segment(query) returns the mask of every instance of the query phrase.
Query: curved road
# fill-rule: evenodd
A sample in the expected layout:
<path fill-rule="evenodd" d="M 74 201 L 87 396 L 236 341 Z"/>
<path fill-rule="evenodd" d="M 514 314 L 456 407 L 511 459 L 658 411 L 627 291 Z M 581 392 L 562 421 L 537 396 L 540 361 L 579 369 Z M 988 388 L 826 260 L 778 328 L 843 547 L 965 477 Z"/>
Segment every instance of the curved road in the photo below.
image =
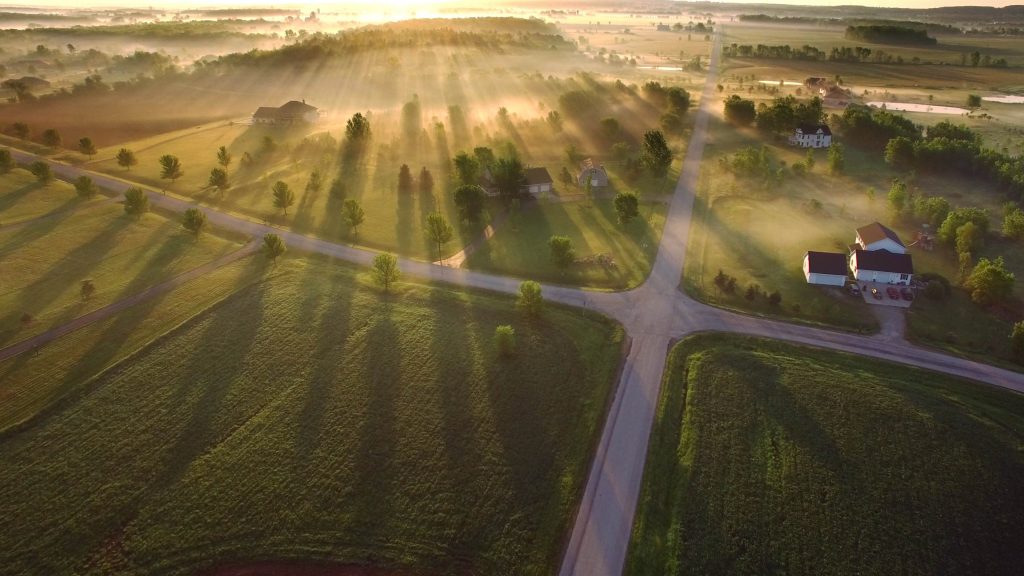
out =
<path fill-rule="evenodd" d="M 608 293 L 545 285 L 543 289 L 546 299 L 574 306 L 584 306 L 614 318 L 622 324 L 632 342 L 602 434 L 560 570 L 560 576 L 616 576 L 622 573 L 641 483 L 648 440 L 671 341 L 702 331 L 722 331 L 762 336 L 878 358 L 951 374 L 1024 393 L 1024 375 L 876 336 L 870 337 L 819 329 L 741 315 L 699 303 L 678 290 L 684 266 L 695 194 L 711 107 L 716 100 L 716 82 L 720 48 L 717 34 L 684 165 L 670 205 L 659 249 L 649 277 L 641 286 L 628 292 Z M 368 266 L 377 252 L 298 234 L 239 215 L 204 206 L 210 224 L 257 237 L 272 232 L 280 235 L 289 247 L 322 254 Z M 399 265 L 405 274 L 467 287 L 515 293 L 521 280 L 400 258 Z M 56 174 L 70 180 L 86 173 L 100 185 L 117 193 L 137 184 L 49 160 Z M 197 205 L 193 201 L 148 190 L 153 205 L 176 213 Z M 15 159 L 23 163 L 41 159 L 35 155 L 12 150 Z"/>

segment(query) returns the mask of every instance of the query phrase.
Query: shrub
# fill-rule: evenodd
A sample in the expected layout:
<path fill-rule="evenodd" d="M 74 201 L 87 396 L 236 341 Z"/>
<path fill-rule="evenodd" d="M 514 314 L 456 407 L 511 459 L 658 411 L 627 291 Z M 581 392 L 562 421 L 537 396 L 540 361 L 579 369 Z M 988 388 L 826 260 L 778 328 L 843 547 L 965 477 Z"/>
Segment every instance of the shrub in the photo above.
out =
<path fill-rule="evenodd" d="M 509 325 L 500 325 L 495 328 L 494 338 L 495 346 L 500 356 L 507 357 L 513 355 L 516 347 L 515 332 L 513 327 Z"/>
<path fill-rule="evenodd" d="M 528 315 L 537 316 L 541 313 L 543 306 L 543 299 L 540 284 L 534 281 L 525 281 L 520 284 L 517 299 L 517 307 Z"/>

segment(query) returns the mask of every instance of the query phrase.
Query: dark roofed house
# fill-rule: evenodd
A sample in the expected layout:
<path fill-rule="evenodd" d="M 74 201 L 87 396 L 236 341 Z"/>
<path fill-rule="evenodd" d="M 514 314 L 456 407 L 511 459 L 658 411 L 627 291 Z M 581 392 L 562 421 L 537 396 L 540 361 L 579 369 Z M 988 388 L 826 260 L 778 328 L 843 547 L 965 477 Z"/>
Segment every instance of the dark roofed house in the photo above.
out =
<path fill-rule="evenodd" d="M 545 167 L 538 167 L 534 168 L 525 168 L 526 183 L 523 187 L 523 191 L 534 195 L 548 193 L 552 192 L 553 180 Z"/>
<path fill-rule="evenodd" d="M 839 253 L 808 251 L 804 259 L 803 269 L 807 283 L 812 284 L 836 286 L 843 286 L 847 278 L 847 255 Z"/>
<path fill-rule="evenodd" d="M 855 278 L 860 281 L 871 282 L 878 282 L 892 284 L 909 285 L 913 274 L 913 264 L 911 255 L 904 253 L 895 253 L 884 249 L 872 250 L 856 249 L 851 257 L 850 262 L 850 268 Z"/>
<path fill-rule="evenodd" d="M 289 126 L 301 123 L 315 123 L 319 118 L 319 112 L 317 108 L 303 102 L 293 100 L 279 107 L 259 107 L 252 118 L 254 124 L 278 126 Z"/>
<path fill-rule="evenodd" d="M 886 250 L 893 253 L 903 254 L 907 252 L 906 247 L 899 237 L 894 231 L 878 222 L 875 222 L 857 229 L 855 242 L 860 249 L 869 251 L 880 250 Z"/>

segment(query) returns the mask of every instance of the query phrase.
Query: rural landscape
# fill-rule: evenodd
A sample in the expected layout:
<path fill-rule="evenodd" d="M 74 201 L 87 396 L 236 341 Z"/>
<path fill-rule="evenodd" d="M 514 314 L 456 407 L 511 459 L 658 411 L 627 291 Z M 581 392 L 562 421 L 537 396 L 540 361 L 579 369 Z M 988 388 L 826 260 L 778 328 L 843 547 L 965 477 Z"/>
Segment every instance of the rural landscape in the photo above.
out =
<path fill-rule="evenodd" d="M 1024 142 L 1024 7 L 919 1 L 907 7 L 799 0 L 794 5 L 684 1 L 461 4 L 453 1 L 129 4 L 48 1 L 0 8 L 0 510 L 0 574 L 267 576 L 822 574 L 1016 574 L 1024 560 L 1024 301 Z"/>

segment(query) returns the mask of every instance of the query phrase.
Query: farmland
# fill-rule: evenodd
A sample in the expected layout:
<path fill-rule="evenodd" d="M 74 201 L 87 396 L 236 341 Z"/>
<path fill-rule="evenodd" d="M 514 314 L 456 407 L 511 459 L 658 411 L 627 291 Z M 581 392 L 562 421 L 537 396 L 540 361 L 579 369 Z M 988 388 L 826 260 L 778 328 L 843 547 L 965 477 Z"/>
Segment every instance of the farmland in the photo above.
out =
<path fill-rule="evenodd" d="M 682 341 L 672 352 L 658 409 L 626 574 L 787 573 L 844 574 L 854 571 L 887 572 L 896 566 L 909 573 L 1013 572 L 1023 558 L 1013 543 L 1022 536 L 1018 517 L 1024 510 L 1024 493 L 1016 480 L 1024 471 L 1019 445 L 1024 428 L 1024 397 L 933 374 L 835 353 L 740 337 L 700 336 Z"/>
<path fill-rule="evenodd" d="M 579 492 L 619 358 L 620 331 L 598 318 L 553 308 L 538 321 L 528 321 L 504 298 L 405 284 L 393 296 L 383 296 L 352 269 L 323 262 L 292 259 L 279 263 L 275 274 L 206 311 L 109 370 L 90 385 L 92 392 L 0 441 L 0 485 L 6 495 L 2 513 L 19 519 L 19 530 L 4 532 L 2 564 L 15 571 L 44 569 L 50 573 L 190 572 L 213 563 L 290 558 L 364 564 L 420 572 L 513 570 L 526 574 L 551 572 Z M 490 340 L 497 324 L 511 324 L 516 330 L 517 353 L 506 360 L 496 354 Z"/>
<path fill-rule="evenodd" d="M 78 198 L 72 186 L 60 181 L 54 181 L 44 184 L 40 183 L 26 169 L 16 168 L 0 177 L 0 224 L 10 225 L 45 216 L 52 216 L 64 211 L 74 209 L 90 202 Z"/>

